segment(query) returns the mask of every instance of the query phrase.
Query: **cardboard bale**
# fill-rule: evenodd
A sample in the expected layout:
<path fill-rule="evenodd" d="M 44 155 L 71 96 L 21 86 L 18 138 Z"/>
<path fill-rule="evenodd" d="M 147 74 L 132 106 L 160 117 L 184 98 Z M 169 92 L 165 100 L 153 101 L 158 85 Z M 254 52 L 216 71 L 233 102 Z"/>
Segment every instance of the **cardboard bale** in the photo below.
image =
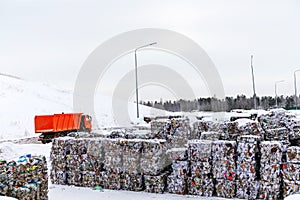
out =
<path fill-rule="evenodd" d="M 145 191 L 145 192 L 154 193 L 164 193 L 165 189 L 166 189 L 167 175 L 166 173 L 162 173 L 162 174 L 155 176 L 148 175 L 144 175 Z"/>

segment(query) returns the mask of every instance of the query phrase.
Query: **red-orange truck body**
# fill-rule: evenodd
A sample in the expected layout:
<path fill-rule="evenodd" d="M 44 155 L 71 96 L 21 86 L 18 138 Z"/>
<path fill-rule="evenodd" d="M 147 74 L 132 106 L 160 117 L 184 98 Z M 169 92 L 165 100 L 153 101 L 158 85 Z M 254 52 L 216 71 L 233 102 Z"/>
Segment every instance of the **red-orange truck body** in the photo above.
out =
<path fill-rule="evenodd" d="M 38 133 L 42 133 L 42 137 L 40 137 L 40 140 L 46 139 L 49 140 L 49 137 L 44 137 L 53 135 L 53 137 L 57 137 L 63 134 L 60 133 L 66 133 L 74 131 L 86 131 L 91 132 L 92 129 L 91 118 L 89 115 L 85 115 L 82 113 L 66 113 L 68 114 L 61 113 L 63 114 L 45 115 L 39 115 L 35 116 L 34 123 L 35 121 L 35 132 Z"/>

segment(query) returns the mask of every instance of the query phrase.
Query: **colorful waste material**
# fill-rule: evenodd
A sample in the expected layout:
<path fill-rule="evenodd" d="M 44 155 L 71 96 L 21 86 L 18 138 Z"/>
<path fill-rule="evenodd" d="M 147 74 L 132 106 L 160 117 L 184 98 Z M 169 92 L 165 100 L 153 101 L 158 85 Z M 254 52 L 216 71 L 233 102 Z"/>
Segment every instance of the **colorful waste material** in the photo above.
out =
<path fill-rule="evenodd" d="M 48 185 L 47 164 L 45 156 L 32 156 L 28 153 L 27 155 L 21 156 L 16 160 L 10 161 L 0 160 L 0 195 L 5 196 L 13 197 L 18 199 L 43 200 L 48 199 Z"/>

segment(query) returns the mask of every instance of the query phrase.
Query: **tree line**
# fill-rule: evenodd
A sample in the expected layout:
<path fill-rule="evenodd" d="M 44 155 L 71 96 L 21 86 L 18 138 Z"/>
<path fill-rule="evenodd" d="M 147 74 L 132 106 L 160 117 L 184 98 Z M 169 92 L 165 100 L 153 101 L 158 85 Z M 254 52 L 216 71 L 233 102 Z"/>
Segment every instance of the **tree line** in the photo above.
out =
<path fill-rule="evenodd" d="M 253 97 L 247 97 L 244 95 L 238 95 L 235 97 L 227 97 L 224 99 L 218 99 L 214 97 L 200 98 L 193 100 L 183 100 L 183 99 L 171 101 L 172 100 L 163 101 L 162 99 L 159 101 L 143 101 L 141 102 L 143 105 L 175 112 L 180 111 L 184 111 L 188 112 L 197 110 L 198 111 L 229 111 L 233 109 L 254 109 L 254 104 Z M 277 96 L 277 107 L 276 104 L 276 99 L 271 96 L 263 96 L 261 97 L 256 97 L 257 108 L 262 109 L 268 109 L 276 107 L 291 108 L 295 106 L 295 100 L 294 96 Z M 300 102 L 298 97 L 296 102 Z"/>

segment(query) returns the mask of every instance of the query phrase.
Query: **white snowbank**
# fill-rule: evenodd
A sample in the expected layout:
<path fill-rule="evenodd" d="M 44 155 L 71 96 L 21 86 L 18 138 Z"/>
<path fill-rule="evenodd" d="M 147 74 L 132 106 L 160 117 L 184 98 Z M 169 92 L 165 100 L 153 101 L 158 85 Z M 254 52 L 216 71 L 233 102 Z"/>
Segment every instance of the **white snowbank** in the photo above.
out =
<path fill-rule="evenodd" d="M 295 194 L 290 196 L 289 196 L 284 199 L 286 200 L 299 200 L 300 198 L 300 194 Z"/>

